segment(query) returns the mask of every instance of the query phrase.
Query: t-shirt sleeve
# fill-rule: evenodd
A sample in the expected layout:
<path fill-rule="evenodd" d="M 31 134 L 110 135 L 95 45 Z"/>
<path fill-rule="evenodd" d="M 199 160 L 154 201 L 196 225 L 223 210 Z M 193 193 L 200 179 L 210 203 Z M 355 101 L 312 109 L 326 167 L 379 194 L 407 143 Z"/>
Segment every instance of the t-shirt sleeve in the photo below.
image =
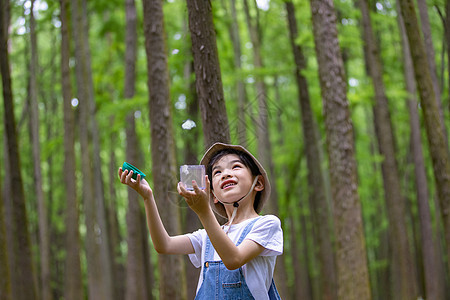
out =
<path fill-rule="evenodd" d="M 283 234 L 281 226 L 281 222 L 279 218 L 273 215 L 267 215 L 260 218 L 254 225 L 252 229 L 246 238 L 251 240 L 259 244 L 265 248 L 260 255 L 263 256 L 275 256 L 283 254 Z"/>
<path fill-rule="evenodd" d="M 202 256 L 202 248 L 204 237 L 205 236 L 206 232 L 203 228 L 192 233 L 186 234 L 189 238 L 191 242 L 195 252 L 192 254 L 188 254 L 189 258 L 194 266 L 194 267 L 198 268 L 201 266 L 202 262 L 201 258 Z"/>

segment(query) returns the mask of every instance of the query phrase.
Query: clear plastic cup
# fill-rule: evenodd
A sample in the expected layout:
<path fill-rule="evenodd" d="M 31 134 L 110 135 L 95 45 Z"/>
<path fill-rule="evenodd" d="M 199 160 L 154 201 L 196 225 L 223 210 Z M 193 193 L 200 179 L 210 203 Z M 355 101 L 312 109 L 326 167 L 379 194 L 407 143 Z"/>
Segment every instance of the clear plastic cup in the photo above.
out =
<path fill-rule="evenodd" d="M 205 189 L 205 166 L 203 165 L 182 165 L 180 168 L 180 181 L 184 184 L 186 189 L 189 190 L 193 190 L 192 181 L 195 180 L 197 184 L 200 189 Z"/>

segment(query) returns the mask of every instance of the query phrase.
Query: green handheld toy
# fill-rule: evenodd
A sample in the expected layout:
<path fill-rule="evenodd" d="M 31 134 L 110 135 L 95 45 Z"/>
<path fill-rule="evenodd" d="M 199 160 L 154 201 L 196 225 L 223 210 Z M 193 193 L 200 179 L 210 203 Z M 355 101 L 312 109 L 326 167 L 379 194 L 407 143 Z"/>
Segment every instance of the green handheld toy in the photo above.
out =
<path fill-rule="evenodd" d="M 129 171 L 133 171 L 133 173 L 132 178 L 136 180 L 137 180 L 137 175 L 140 174 L 142 180 L 143 179 L 147 176 L 144 173 L 134 166 L 126 162 L 124 162 L 122 167 L 122 171 L 128 170 Z"/>

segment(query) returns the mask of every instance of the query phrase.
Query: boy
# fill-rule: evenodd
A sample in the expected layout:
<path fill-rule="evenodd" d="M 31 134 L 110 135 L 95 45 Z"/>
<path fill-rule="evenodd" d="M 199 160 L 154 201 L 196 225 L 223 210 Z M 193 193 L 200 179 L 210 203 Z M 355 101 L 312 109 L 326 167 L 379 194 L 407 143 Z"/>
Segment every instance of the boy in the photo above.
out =
<path fill-rule="evenodd" d="M 148 225 L 152 240 L 157 252 L 167 254 L 188 254 L 195 267 L 202 267 L 198 285 L 196 299 L 280 299 L 273 281 L 273 273 L 277 255 L 281 255 L 283 248 L 283 239 L 280 221 L 275 215 L 258 216 L 263 206 L 270 196 L 270 184 L 264 168 L 252 154 L 241 146 L 216 143 L 206 152 L 201 161 L 206 168 L 206 189 L 202 190 L 193 182 L 194 191 L 188 191 L 181 182 L 177 185 L 178 191 L 198 216 L 204 228 L 191 234 L 169 237 L 159 216 L 151 188 L 145 180 L 138 176 L 136 181 L 131 178 L 132 172 L 119 170 L 120 181 L 135 189 L 144 199 Z M 221 227 L 214 215 L 213 210 L 230 221 Z"/>

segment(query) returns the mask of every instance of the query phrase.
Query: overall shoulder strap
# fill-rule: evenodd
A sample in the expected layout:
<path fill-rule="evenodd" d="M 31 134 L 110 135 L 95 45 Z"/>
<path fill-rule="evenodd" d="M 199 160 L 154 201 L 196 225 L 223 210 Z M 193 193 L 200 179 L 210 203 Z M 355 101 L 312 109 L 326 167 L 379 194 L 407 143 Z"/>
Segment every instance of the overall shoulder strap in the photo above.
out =
<path fill-rule="evenodd" d="M 208 235 L 206 236 L 205 251 L 205 261 L 211 261 L 213 260 L 214 250 Z M 238 241 L 236 245 L 239 246 L 243 241 L 252 228 L 255 223 L 260 217 L 257 217 L 247 224 Z"/>
<path fill-rule="evenodd" d="M 260 217 L 257 217 L 252 220 L 252 221 L 247 224 L 238 241 L 236 245 L 239 246 L 243 241 L 252 228 L 255 223 Z"/>
<path fill-rule="evenodd" d="M 214 249 L 211 243 L 208 235 L 206 236 L 205 251 L 205 261 L 212 261 L 213 259 L 214 250 L 213 252 L 212 250 Z"/>

